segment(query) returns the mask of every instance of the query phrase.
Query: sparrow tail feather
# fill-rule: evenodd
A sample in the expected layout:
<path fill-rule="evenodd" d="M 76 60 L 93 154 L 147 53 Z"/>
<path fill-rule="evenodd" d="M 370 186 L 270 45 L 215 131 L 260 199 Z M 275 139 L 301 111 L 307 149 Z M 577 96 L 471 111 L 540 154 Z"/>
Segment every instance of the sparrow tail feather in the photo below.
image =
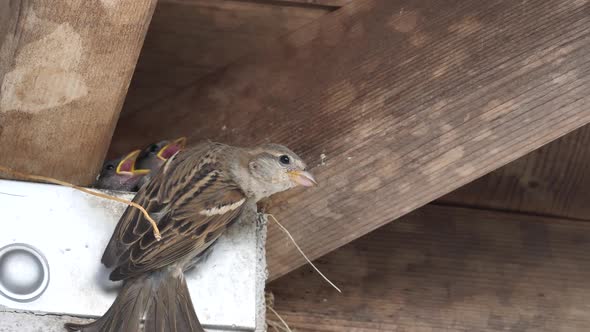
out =
<path fill-rule="evenodd" d="M 112 306 L 100 319 L 88 324 L 82 324 L 68 323 L 64 325 L 68 331 L 96 332 L 119 332 L 123 331 L 136 332 L 204 332 L 195 312 L 183 273 L 173 270 L 165 269 L 148 275 L 125 281 L 123 286 Z"/>

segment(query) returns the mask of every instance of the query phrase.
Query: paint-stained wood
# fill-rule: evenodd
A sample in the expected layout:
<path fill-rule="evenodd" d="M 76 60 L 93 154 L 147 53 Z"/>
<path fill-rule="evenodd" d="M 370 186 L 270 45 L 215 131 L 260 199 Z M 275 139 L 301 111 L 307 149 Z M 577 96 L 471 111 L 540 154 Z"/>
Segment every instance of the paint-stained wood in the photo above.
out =
<path fill-rule="evenodd" d="M 347 245 L 317 260 L 318 267 L 343 290 L 341 295 L 327 285 L 310 267 L 303 267 L 272 283 L 268 287 L 275 297 L 275 308 L 294 331 L 304 332 L 353 331 L 373 332 L 382 331 L 502 331 L 523 332 L 590 331 L 589 303 L 587 299 L 590 295 L 590 260 L 587 253 L 590 249 L 590 223 L 457 208 L 426 206 Z M 278 321 L 270 311 L 267 318 Z"/>
<path fill-rule="evenodd" d="M 440 202 L 471 206 L 517 211 L 535 214 L 541 214 L 590 220 L 590 205 L 588 201 L 590 194 L 590 126 L 587 125 L 475 181 L 439 199 Z"/>
<path fill-rule="evenodd" d="M 74 2 L 70 1 L 14 1 L 0 1 L 0 147 L 1 165 L 11 167 L 21 171 L 54 177 L 79 184 L 90 184 L 99 172 L 115 126 L 155 4 L 155 0 Z"/>
<path fill-rule="evenodd" d="M 589 95 L 590 5 L 579 1 L 564 2 L 559 0 L 465 2 L 447 1 L 362 1 L 358 0 L 299 29 L 295 32 L 238 61 L 204 80 L 138 114 L 121 119 L 112 151 L 120 152 L 158 138 L 185 134 L 193 141 L 206 138 L 244 145 L 270 141 L 287 144 L 307 159 L 321 186 L 315 190 L 295 191 L 275 198 L 273 212 L 287 227 L 309 256 L 316 258 L 545 144 L 590 121 Z M 271 280 L 303 264 L 304 260 L 278 229 L 270 227 L 267 249 Z"/>
<path fill-rule="evenodd" d="M 249 52 L 254 51 L 281 36 L 315 20 L 332 10 L 331 8 L 304 7 L 293 7 L 261 2 L 217 0 L 160 0 L 157 5 L 123 110 L 123 114 L 139 112 L 161 98 L 168 96 L 210 73 L 231 63 Z"/>

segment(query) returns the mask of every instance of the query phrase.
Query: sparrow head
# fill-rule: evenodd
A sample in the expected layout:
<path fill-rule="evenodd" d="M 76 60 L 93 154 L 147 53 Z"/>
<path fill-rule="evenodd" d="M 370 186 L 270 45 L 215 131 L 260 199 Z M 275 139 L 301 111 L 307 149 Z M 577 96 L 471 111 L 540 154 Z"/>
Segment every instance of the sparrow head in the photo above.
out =
<path fill-rule="evenodd" d="M 247 165 L 247 171 L 251 180 L 247 183 L 242 184 L 243 188 L 252 193 L 257 200 L 267 197 L 275 193 L 287 190 L 297 186 L 303 186 L 308 187 L 318 185 L 312 174 L 306 171 L 307 167 L 304 161 L 292 151 L 282 145 L 272 144 L 267 144 L 249 150 Z"/>
<path fill-rule="evenodd" d="M 95 184 L 95 187 L 105 189 L 131 191 L 136 189 L 137 184 L 141 178 L 150 172 L 148 169 L 136 169 L 136 160 L 141 150 L 136 150 L 128 154 L 119 158 L 105 162 Z"/>
<path fill-rule="evenodd" d="M 186 144 L 186 138 L 182 137 L 174 140 L 165 140 L 154 143 L 144 148 L 139 155 L 137 159 L 137 166 L 141 169 L 148 169 L 154 171 L 160 168 L 164 163 L 167 160 L 179 151 L 185 148 Z"/>

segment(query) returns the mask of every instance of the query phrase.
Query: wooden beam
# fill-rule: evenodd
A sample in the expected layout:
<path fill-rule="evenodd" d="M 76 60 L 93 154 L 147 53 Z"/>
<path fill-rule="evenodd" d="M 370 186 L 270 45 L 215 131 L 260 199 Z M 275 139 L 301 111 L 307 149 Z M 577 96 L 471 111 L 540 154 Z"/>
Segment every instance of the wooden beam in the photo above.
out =
<path fill-rule="evenodd" d="M 268 2 L 272 2 L 290 4 L 299 4 L 318 5 L 322 6 L 341 7 L 347 5 L 351 3 L 356 0 L 261 0 L 263 1 Z"/>
<path fill-rule="evenodd" d="M 466 2 L 422 0 L 414 1 L 367 1 L 354 2 L 240 60 L 197 84 L 137 115 L 123 118 L 116 134 L 115 151 L 146 144 L 146 140 L 185 134 L 193 141 L 206 138 L 245 145 L 270 141 L 287 144 L 307 160 L 321 183 L 316 190 L 296 191 L 275 198 L 273 211 L 291 232 L 310 257 L 317 258 L 589 122 L 590 63 L 586 55 L 590 52 L 590 17 L 587 3 L 554 0 Z M 281 276 L 305 262 L 277 227 L 270 226 L 267 250 L 271 279 Z"/>
<path fill-rule="evenodd" d="M 220 4 L 223 6 L 239 6 L 239 3 L 256 4 L 272 4 L 282 6 L 295 5 L 296 6 L 306 5 L 313 6 L 342 7 L 356 0 L 220 0 L 160 0 L 159 3 L 171 3 L 188 5 L 208 3 L 213 4 Z"/>
<path fill-rule="evenodd" d="M 584 220 L 590 220 L 590 206 L 587 201 L 590 193 L 590 124 L 579 129 L 473 182 L 437 200 L 444 203 L 466 206 L 480 207 L 572 218 Z"/>
<path fill-rule="evenodd" d="M 268 289 L 274 294 L 275 309 L 288 323 L 292 329 L 302 332 L 321 331 L 511 331 L 515 332 L 536 331 L 590 331 L 590 318 L 587 314 L 587 299 L 590 295 L 590 260 L 586 257 L 590 246 L 590 224 L 566 220 L 495 212 L 433 206 L 426 206 L 347 245 L 317 260 L 318 267 L 343 289 L 342 295 L 336 292 L 308 267 L 303 267 L 268 285 Z M 276 321 L 276 316 L 269 312 L 267 318 Z"/>
<path fill-rule="evenodd" d="M 146 0 L 125 2 L 97 1 L 86 3 L 62 1 L 54 2 L 17 0 L 0 2 L 0 146 L 1 164 L 21 171 L 53 177 L 84 185 L 91 183 L 99 172 L 115 126 L 156 1 Z"/>

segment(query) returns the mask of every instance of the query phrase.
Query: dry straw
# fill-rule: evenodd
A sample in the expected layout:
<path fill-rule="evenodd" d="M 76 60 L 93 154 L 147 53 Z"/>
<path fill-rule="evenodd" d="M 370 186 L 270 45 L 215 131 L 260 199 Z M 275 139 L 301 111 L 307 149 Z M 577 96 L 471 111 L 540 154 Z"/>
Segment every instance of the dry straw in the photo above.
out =
<path fill-rule="evenodd" d="M 316 267 L 306 255 L 296 242 L 295 240 L 287 229 L 280 223 L 278 221 L 272 214 L 266 214 L 273 219 L 276 224 L 280 227 L 283 232 L 288 236 L 295 246 L 300 253 L 305 259 L 315 270 L 320 276 L 334 288 L 339 292 L 342 293 L 342 291 L 332 282 Z"/>
<path fill-rule="evenodd" d="M 2 172 L 14 176 L 30 180 L 41 181 L 64 186 L 72 188 L 83 192 L 87 194 L 111 200 L 119 202 L 135 208 L 139 209 L 150 223 L 152 227 L 155 238 L 159 241 L 161 237 L 159 230 L 156 223 L 150 216 L 148 212 L 140 205 L 136 203 L 131 201 L 106 194 L 94 191 L 63 181 L 59 180 L 49 177 L 28 174 L 10 169 L 6 167 L 0 166 L 0 172 Z"/>
<path fill-rule="evenodd" d="M 282 332 L 294 332 L 289 326 L 286 322 L 274 309 L 274 294 L 270 291 L 265 291 L 265 298 L 266 308 L 272 312 L 280 321 L 276 321 L 269 318 L 267 313 L 266 322 L 268 326 L 274 328 L 275 331 Z"/>
<path fill-rule="evenodd" d="M 280 323 L 267 319 L 267 324 L 278 330 L 286 332 L 293 332 L 289 326 L 286 322 L 272 307 L 273 306 L 267 306 L 267 307 L 280 321 Z"/>

